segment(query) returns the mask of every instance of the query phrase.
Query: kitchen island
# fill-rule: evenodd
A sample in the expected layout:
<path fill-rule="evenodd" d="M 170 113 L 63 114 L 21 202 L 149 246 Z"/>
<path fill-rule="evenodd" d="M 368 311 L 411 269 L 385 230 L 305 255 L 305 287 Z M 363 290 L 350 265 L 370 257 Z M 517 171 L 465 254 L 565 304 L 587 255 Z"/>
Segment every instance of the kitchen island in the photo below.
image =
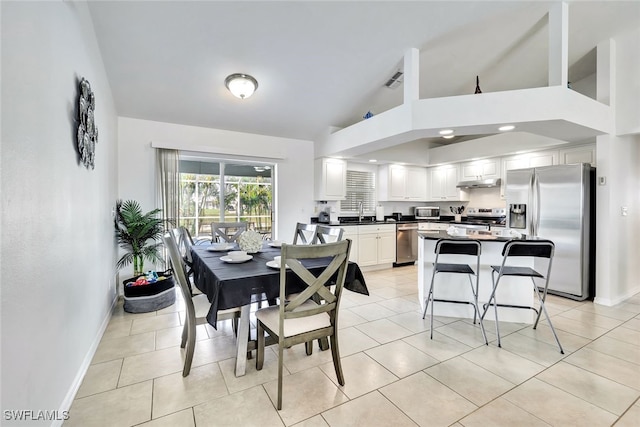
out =
<path fill-rule="evenodd" d="M 491 265 L 501 265 L 503 259 L 502 252 L 504 245 L 515 238 L 487 234 L 475 234 L 451 236 L 446 231 L 438 230 L 419 233 L 418 262 L 418 292 L 422 310 L 424 310 L 425 300 L 431 283 L 436 244 L 439 239 L 475 239 L 481 241 L 480 274 L 478 297 L 480 312 L 484 311 L 482 306 L 489 300 L 492 288 Z M 504 304 L 531 307 L 534 301 L 534 294 L 530 278 L 503 277 L 496 294 L 496 298 L 499 304 Z M 434 298 L 446 300 L 471 301 L 472 297 L 468 277 L 460 274 L 439 274 L 436 278 L 436 283 L 434 287 Z M 466 318 L 473 318 L 474 311 L 472 305 L 451 303 L 436 301 L 434 315 L 439 316 Z M 533 310 L 502 307 L 498 307 L 500 321 L 525 323 L 532 324 L 535 318 Z M 475 260 L 467 256 L 453 255 L 441 256 L 439 262 L 466 263 L 475 269 Z M 518 260 L 519 265 L 533 267 L 533 260 L 524 257 Z M 494 311 L 491 307 L 484 320 L 495 320 Z M 432 311 L 430 306 L 427 316 Z"/>

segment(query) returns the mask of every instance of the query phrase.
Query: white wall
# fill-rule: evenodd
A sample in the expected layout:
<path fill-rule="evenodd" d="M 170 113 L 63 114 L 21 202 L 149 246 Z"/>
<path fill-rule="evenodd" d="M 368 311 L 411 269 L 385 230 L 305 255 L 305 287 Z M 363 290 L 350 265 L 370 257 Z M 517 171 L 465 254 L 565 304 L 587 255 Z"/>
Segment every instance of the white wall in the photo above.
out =
<path fill-rule="evenodd" d="M 253 159 L 263 158 L 276 164 L 276 217 L 274 238 L 292 241 L 295 222 L 308 222 L 314 210 L 313 195 L 313 143 L 309 141 L 281 138 L 222 130 L 157 122 L 127 118 L 119 118 L 119 197 L 126 199 L 132 198 L 138 200 L 146 211 L 156 206 L 154 149 L 150 146 L 152 142 L 188 151 L 203 151 L 211 153 L 220 153 L 221 157 L 230 156 L 242 156 Z M 282 158 L 266 158 L 269 153 Z"/>
<path fill-rule="evenodd" d="M 640 28 L 616 38 L 616 84 L 617 88 L 616 97 L 616 126 L 617 134 L 621 135 L 630 134 L 636 134 L 640 133 L 640 78 L 640 56 L 639 52 L 640 40 Z"/>
<path fill-rule="evenodd" d="M 117 117 L 86 4 L 71 2 L 1 2 L 2 26 L 2 115 L 1 192 L 2 196 L 1 243 L 2 409 L 62 410 L 68 408 L 109 318 L 114 297 L 115 249 L 111 211 L 116 195 L 117 160 L 116 155 Z M 99 129 L 99 142 L 96 148 L 95 170 L 89 170 L 80 164 L 75 144 L 75 113 L 79 77 L 88 78 L 96 97 L 96 123 Z"/>
<path fill-rule="evenodd" d="M 595 302 L 607 305 L 613 305 L 621 302 L 640 291 L 640 241 L 637 237 L 640 232 L 640 163 L 640 135 L 624 137 L 602 136 L 597 138 L 597 157 L 598 161 L 597 176 L 606 178 L 606 185 L 597 187 L 597 216 L 598 220 L 597 237 L 597 254 L 596 265 L 597 285 Z M 628 216 L 622 216 L 621 211 L 622 207 L 628 207 Z"/>
<path fill-rule="evenodd" d="M 637 76 L 640 71 L 640 56 L 637 51 L 640 40 L 640 28 L 615 39 L 613 43 L 612 59 L 614 66 L 611 98 L 615 107 L 616 135 L 633 134 L 627 136 L 605 135 L 597 137 L 597 176 L 606 178 L 606 185 L 597 187 L 597 229 L 596 278 L 597 285 L 595 302 L 607 305 L 615 305 L 640 291 L 640 240 L 636 238 L 640 232 L 640 130 L 640 85 Z M 622 216 L 621 211 L 622 207 L 628 207 L 628 216 Z M 599 88 L 606 93 L 609 87 Z"/>

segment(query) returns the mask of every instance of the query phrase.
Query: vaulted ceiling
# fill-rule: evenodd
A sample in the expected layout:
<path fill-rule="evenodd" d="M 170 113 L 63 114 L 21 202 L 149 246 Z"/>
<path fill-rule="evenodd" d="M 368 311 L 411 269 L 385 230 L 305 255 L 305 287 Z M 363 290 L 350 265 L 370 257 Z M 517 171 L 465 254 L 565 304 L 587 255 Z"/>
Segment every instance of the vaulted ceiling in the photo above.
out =
<path fill-rule="evenodd" d="M 490 92 L 546 86 L 548 54 L 547 13 L 552 2 L 536 1 L 387 1 L 125 1 L 90 1 L 89 7 L 119 116 L 308 140 L 315 140 L 330 129 L 345 127 L 362 120 L 362 116 L 369 111 L 375 114 L 401 104 L 403 96 L 402 85 L 395 89 L 385 87 L 385 82 L 402 67 L 404 51 L 409 48 L 420 49 L 420 98 L 429 98 L 474 93 L 478 74 L 482 91 Z M 599 42 L 638 27 L 640 20 L 640 2 L 598 1 L 594 2 L 570 1 L 569 6 L 569 80 L 577 80 L 595 72 L 594 48 Z M 259 88 L 251 98 L 241 100 L 232 96 L 224 86 L 225 76 L 239 72 L 251 74 L 259 81 Z"/>

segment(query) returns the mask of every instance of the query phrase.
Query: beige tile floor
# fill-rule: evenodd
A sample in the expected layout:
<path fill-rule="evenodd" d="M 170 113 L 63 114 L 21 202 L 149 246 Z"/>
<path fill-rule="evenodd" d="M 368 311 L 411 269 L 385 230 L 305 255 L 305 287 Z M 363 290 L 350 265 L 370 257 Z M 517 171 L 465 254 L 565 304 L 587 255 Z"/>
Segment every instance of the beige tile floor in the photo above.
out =
<path fill-rule="evenodd" d="M 190 376 L 181 377 L 184 353 L 179 344 L 184 314 L 180 303 L 157 312 L 132 315 L 117 307 L 71 408 L 67 426 L 450 426 L 611 426 L 640 426 L 640 294 L 614 308 L 549 296 L 547 306 L 566 352 L 561 356 L 545 321 L 534 331 L 530 325 L 501 323 L 502 348 L 497 348 L 494 323 L 485 321 L 490 346 L 483 345 L 480 329 L 468 320 L 436 317 L 433 341 L 429 337 L 429 320 L 422 320 L 417 295 L 417 268 L 403 267 L 364 273 L 372 296 L 368 297 L 346 291 L 343 296 L 340 319 L 340 347 L 346 384 L 342 388 L 337 382 L 330 354 L 315 347 L 313 356 L 306 356 L 303 345 L 286 350 L 283 410 L 277 411 L 273 403 L 277 392 L 277 353 L 270 347 L 266 353 L 264 370 L 256 371 L 251 359 L 245 377 L 234 376 L 234 341 L 230 325 L 226 321 L 216 330 L 206 324 L 198 327 L 196 350 Z"/>

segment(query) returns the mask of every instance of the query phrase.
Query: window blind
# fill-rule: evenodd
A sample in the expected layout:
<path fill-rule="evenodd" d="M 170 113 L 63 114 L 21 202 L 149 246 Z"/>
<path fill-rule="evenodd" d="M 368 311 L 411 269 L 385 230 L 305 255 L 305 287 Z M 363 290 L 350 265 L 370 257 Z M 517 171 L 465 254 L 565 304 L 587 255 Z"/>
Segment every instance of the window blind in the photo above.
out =
<path fill-rule="evenodd" d="M 362 202 L 364 212 L 374 212 L 376 204 L 375 183 L 375 173 L 369 172 L 347 170 L 346 193 L 346 198 L 340 202 L 340 208 L 341 212 L 353 212 L 357 213 L 359 209 L 359 203 Z"/>

